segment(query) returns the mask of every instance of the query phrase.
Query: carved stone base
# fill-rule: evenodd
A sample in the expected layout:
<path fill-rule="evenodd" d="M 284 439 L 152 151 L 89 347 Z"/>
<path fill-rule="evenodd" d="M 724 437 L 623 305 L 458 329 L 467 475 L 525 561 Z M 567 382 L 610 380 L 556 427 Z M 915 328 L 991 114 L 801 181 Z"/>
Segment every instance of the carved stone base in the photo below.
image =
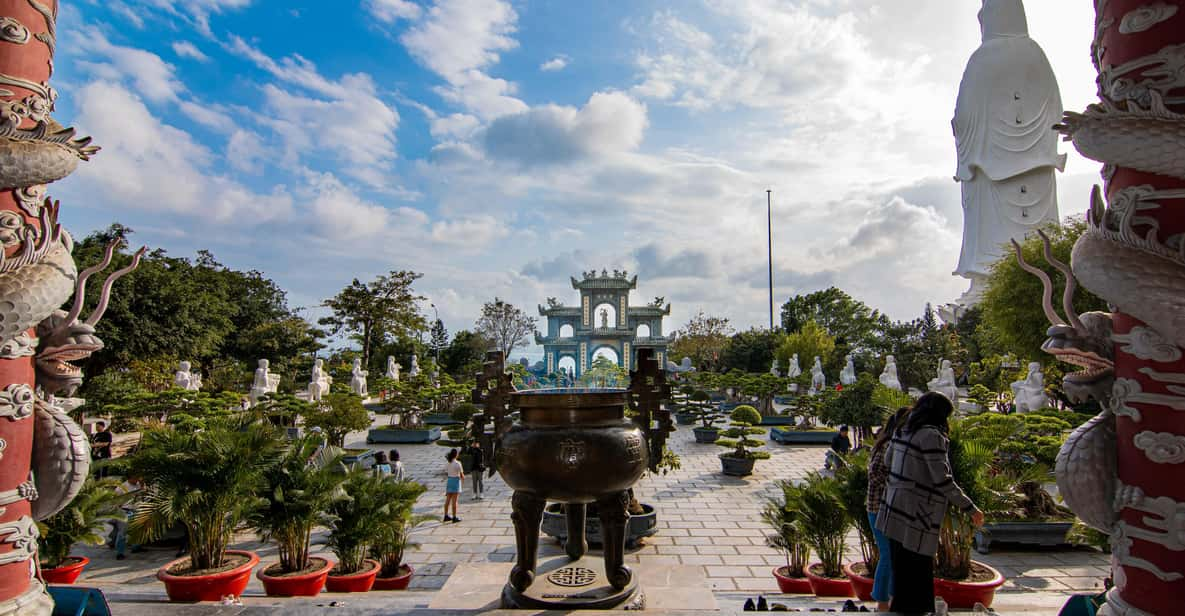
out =
<path fill-rule="evenodd" d="M 54 603 L 39 580 L 31 580 L 29 589 L 20 596 L 0 603 L 0 616 L 49 616 L 53 611 Z"/>
<path fill-rule="evenodd" d="M 634 576 L 622 590 L 615 590 L 605 574 L 604 564 L 601 558 L 587 556 L 572 562 L 565 556 L 559 556 L 540 563 L 533 583 L 525 590 L 520 592 L 509 583 L 504 586 L 501 599 L 503 608 L 512 609 L 574 610 L 579 609 L 613 609 L 636 610 L 644 609 L 645 599 Z"/>

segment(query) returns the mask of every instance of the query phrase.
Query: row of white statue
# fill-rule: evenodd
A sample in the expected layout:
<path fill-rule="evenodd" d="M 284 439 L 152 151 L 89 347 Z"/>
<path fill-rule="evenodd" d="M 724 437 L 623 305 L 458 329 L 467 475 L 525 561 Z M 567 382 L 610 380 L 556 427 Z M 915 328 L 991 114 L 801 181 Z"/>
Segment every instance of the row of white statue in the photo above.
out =
<path fill-rule="evenodd" d="M 1049 400 L 1045 392 L 1044 379 L 1040 363 L 1031 361 L 1025 378 L 1010 384 L 1014 397 L 1016 412 L 1022 413 L 1048 406 Z M 941 359 L 936 378 L 927 381 L 928 390 L 941 393 L 957 404 L 960 394 L 951 360 Z M 897 371 L 896 360 L 891 354 L 885 358 L 885 365 L 879 377 L 880 383 L 886 387 L 899 391 L 903 390 Z M 820 357 L 816 356 L 811 369 L 811 384 L 808 394 L 815 395 L 826 387 L 826 377 L 823 371 Z M 845 356 L 845 364 L 840 373 L 839 380 L 842 385 L 850 385 L 856 382 L 857 378 L 851 354 Z M 797 353 L 791 357 L 785 376 L 792 379 L 802 374 Z M 770 371 L 774 375 L 782 376 L 775 359 Z"/>
<path fill-rule="evenodd" d="M 277 392 L 281 376 L 269 371 L 269 360 L 260 358 L 248 396 L 250 405 L 258 403 L 265 395 Z M 324 359 L 317 358 L 314 362 L 310 379 L 305 392 L 296 395 L 310 401 L 320 401 L 329 391 L 333 378 L 324 370 Z M 174 383 L 176 387 L 189 391 L 201 390 L 202 382 L 201 373 L 192 370 L 190 361 L 181 361 L 175 374 Z M 369 371 L 362 369 L 361 359 L 355 359 L 351 371 L 350 391 L 365 399 L 369 396 L 367 380 Z M 394 357 L 388 356 L 385 378 L 399 382 L 401 366 Z M 408 375 L 412 377 L 419 375 L 420 371 L 417 356 L 413 354 Z"/>

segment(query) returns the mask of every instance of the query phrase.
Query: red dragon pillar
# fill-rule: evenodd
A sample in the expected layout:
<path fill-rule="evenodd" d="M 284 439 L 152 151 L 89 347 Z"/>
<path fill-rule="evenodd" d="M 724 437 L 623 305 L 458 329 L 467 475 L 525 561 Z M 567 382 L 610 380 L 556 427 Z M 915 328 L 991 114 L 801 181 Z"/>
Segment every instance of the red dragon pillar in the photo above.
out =
<path fill-rule="evenodd" d="M 1088 229 L 1075 246 L 1071 263 L 1075 278 L 1111 305 L 1110 329 L 1096 336 L 1080 321 L 1050 334 L 1062 340 L 1045 348 L 1089 369 L 1075 377 L 1082 381 L 1114 375 L 1112 388 L 1098 390 L 1107 410 L 1069 437 L 1058 461 L 1059 484 L 1067 501 L 1085 522 L 1112 534 L 1114 586 L 1103 614 L 1131 616 L 1185 614 L 1185 245 L 1185 0 L 1095 0 L 1096 28 L 1092 52 L 1098 75 L 1099 101 L 1082 113 L 1068 113 L 1059 128 L 1083 155 L 1103 163 L 1104 189 L 1095 191 L 1088 217 Z"/>
<path fill-rule="evenodd" d="M 106 280 L 97 311 L 84 321 L 79 320 L 86 278 L 108 265 L 116 245 L 109 246 L 103 263 L 78 275 L 71 253 L 73 239 L 58 225 L 58 205 L 46 198 L 46 185 L 64 177 L 99 148 L 89 146 L 89 138 L 75 139 L 74 130 L 62 127 L 51 116 L 57 94 L 49 84 L 56 41 L 57 0 L 0 0 L 0 263 L 0 616 L 50 613 L 53 605 L 38 578 L 36 522 L 57 512 L 72 500 L 88 474 L 89 448 L 84 434 L 59 407 L 55 396 L 70 396 L 82 382 L 82 372 L 69 362 L 85 358 L 103 346 L 93 332 L 116 278 L 134 268 L 140 257 Z M 69 312 L 58 308 L 73 295 L 76 299 Z"/>

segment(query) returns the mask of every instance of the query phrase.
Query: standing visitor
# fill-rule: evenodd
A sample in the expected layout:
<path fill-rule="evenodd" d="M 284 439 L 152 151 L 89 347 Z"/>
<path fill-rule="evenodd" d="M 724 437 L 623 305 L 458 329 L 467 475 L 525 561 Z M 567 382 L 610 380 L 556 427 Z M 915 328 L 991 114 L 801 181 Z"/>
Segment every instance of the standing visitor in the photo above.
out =
<path fill-rule="evenodd" d="M 404 466 L 400 459 L 400 455 L 397 449 L 391 449 L 389 452 L 389 459 L 391 467 L 391 471 L 393 478 L 397 481 L 403 481 L 405 477 L 404 472 Z"/>
<path fill-rule="evenodd" d="M 107 423 L 103 421 L 99 421 L 95 423 L 97 431 L 91 436 L 90 443 L 92 460 L 99 461 L 110 459 L 112 455 L 111 451 L 111 447 L 113 440 L 113 436 L 107 428 Z M 102 478 L 106 476 L 107 469 L 101 465 L 95 472 L 96 478 Z"/>
<path fill-rule="evenodd" d="M 876 518 L 876 528 L 889 537 L 893 583 L 891 609 L 894 613 L 919 614 L 934 612 L 933 565 L 941 526 L 949 503 L 972 516 L 975 526 L 982 526 L 983 514 L 954 481 L 948 459 L 948 419 L 954 409 L 951 401 L 941 393 L 929 392 L 918 399 L 904 425 L 891 439 L 885 458 L 889 473 L 884 496 Z"/>
<path fill-rule="evenodd" d="M 376 474 L 382 477 L 387 477 L 392 475 L 392 467 L 388 462 L 387 453 L 380 451 L 374 454 L 375 464 L 373 469 Z"/>
<path fill-rule="evenodd" d="M 479 440 L 473 440 L 471 446 L 470 453 L 472 457 L 472 476 L 474 495 L 472 500 L 483 500 L 484 496 L 484 490 L 483 475 L 485 470 L 484 455 Z"/>
<path fill-rule="evenodd" d="M 115 493 L 128 498 L 121 507 L 125 518 L 112 520 L 114 537 L 113 542 L 117 560 L 122 560 L 126 558 L 129 520 L 135 511 L 134 497 L 143 489 L 141 480 L 137 477 L 129 476 L 122 484 L 115 489 Z M 132 545 L 130 551 L 139 552 L 139 545 Z"/>
<path fill-rule="evenodd" d="M 874 584 L 871 596 L 877 603 L 877 611 L 888 611 L 892 589 L 892 564 L 890 541 L 876 526 L 877 514 L 880 508 L 889 474 L 889 469 L 885 462 L 885 452 L 897 427 L 903 424 L 910 411 L 909 407 L 901 407 L 895 414 L 887 418 L 884 425 L 878 433 L 869 455 L 868 476 L 868 487 L 866 501 L 866 510 L 878 551 L 878 562 L 874 575 Z"/>
<path fill-rule="evenodd" d="M 464 474 L 462 466 L 458 459 L 458 450 L 454 448 L 447 453 L 446 476 L 447 474 L 443 521 L 456 523 L 461 521 L 457 513 L 458 503 Z M 449 514 L 451 504 L 452 515 Z"/>

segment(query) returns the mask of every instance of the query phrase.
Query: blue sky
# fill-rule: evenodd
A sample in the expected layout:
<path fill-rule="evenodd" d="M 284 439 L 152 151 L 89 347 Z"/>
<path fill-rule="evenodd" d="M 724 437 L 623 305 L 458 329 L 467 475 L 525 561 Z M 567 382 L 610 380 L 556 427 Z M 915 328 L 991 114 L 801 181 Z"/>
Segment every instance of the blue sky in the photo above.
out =
<path fill-rule="evenodd" d="M 592 268 L 626 268 L 640 275 L 639 301 L 662 294 L 675 304 L 669 330 L 700 309 L 731 318 L 740 327 L 765 323 L 765 188 L 773 188 L 776 301 L 833 284 L 897 318 L 913 318 L 927 301 L 949 302 L 966 286 L 949 275 L 957 260 L 961 219 L 950 120 L 962 67 L 980 41 L 974 0 L 702 0 L 610 2 L 543 0 L 343 0 L 311 2 L 264 0 L 74 0 L 62 5 L 54 85 L 61 93 L 56 116 L 95 138 L 104 151 L 50 191 L 65 204 L 65 222 L 79 236 L 117 221 L 136 229 L 135 240 L 183 256 L 205 247 L 231 267 L 261 270 L 287 288 L 293 306 L 313 306 L 349 282 L 397 268 L 425 273 L 417 288 L 439 307 L 450 332 L 471 326 L 481 303 L 497 295 L 531 309 L 550 295 L 574 302 L 567 277 Z M 1091 12 L 1029 2 L 1030 31 L 1051 58 L 1067 109 L 1080 109 L 1092 99 Z M 1073 155 L 1060 181 L 1063 216 L 1082 211 L 1098 166 Z"/>

